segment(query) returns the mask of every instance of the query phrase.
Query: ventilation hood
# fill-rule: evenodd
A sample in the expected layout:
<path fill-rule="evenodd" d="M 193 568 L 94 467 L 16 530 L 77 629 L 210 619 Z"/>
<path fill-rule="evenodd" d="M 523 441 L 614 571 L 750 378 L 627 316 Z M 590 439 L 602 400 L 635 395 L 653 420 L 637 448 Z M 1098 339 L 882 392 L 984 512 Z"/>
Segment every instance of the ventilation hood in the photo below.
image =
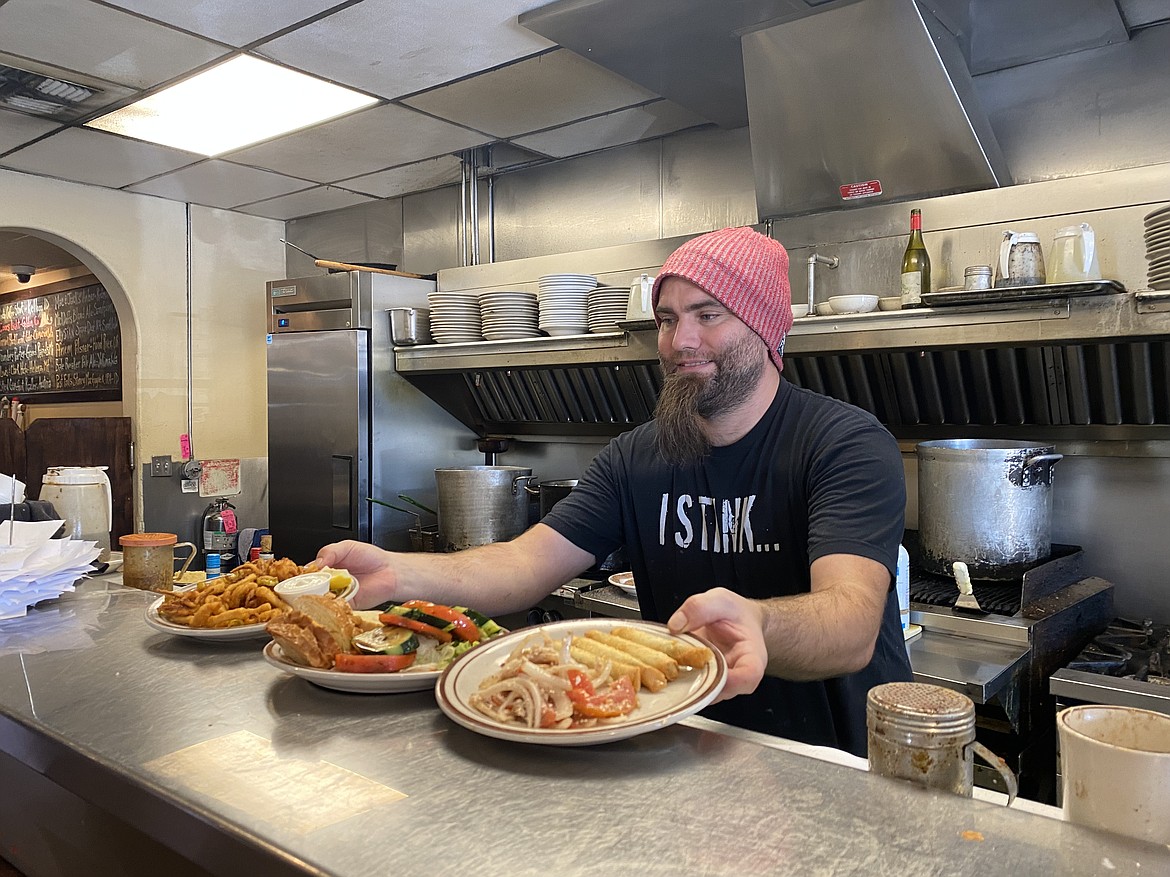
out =
<path fill-rule="evenodd" d="M 758 208 L 760 219 L 1003 186 L 1011 182 L 1001 151 L 975 95 L 971 77 L 955 36 L 913 0 L 865 0 L 835 7 L 743 34 L 742 50 Z"/>

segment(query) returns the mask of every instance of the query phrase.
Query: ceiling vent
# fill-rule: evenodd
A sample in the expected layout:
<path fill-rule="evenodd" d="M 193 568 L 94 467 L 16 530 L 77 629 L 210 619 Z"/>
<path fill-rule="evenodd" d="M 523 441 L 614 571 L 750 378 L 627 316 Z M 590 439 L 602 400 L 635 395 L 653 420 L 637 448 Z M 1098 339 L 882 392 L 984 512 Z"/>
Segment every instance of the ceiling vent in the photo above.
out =
<path fill-rule="evenodd" d="M 34 116 L 64 123 L 76 121 L 132 94 L 131 89 L 72 72 L 55 69 L 48 65 L 0 53 L 0 107 Z"/>

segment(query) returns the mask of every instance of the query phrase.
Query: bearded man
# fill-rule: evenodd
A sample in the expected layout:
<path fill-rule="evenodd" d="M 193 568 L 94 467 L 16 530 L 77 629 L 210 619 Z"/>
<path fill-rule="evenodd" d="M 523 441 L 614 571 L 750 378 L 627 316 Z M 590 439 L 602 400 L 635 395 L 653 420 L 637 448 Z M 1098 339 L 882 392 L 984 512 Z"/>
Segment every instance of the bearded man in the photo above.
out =
<path fill-rule="evenodd" d="M 347 568 L 361 579 L 364 603 L 416 597 L 477 607 L 495 613 L 527 608 L 622 545 L 630 557 L 642 616 L 703 637 L 722 650 L 730 668 L 721 701 L 703 712 L 710 718 L 811 744 L 831 746 L 866 755 L 865 697 L 874 684 L 912 680 L 893 584 L 904 521 L 905 488 L 899 451 L 890 433 L 871 415 L 845 403 L 795 387 L 782 379 L 784 338 L 793 324 L 787 253 L 779 243 L 746 227 L 702 234 L 670 255 L 655 281 L 653 295 L 664 384 L 653 420 L 609 442 L 569 494 L 527 532 L 514 540 L 447 555 L 393 554 L 353 541 L 324 547 L 317 557 L 322 564 Z"/>

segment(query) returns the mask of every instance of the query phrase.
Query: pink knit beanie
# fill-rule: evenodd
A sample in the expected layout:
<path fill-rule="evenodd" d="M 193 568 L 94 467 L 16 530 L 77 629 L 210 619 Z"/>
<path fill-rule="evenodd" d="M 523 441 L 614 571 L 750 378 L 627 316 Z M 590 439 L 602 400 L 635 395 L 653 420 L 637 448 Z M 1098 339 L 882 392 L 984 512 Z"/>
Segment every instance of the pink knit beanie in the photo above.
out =
<path fill-rule="evenodd" d="M 747 227 L 720 230 L 699 236 L 683 244 L 668 257 L 658 274 L 653 287 L 653 304 L 657 305 L 662 283 L 669 276 L 681 277 L 695 284 L 720 302 L 763 339 L 777 368 L 782 370 L 783 340 L 792 326 L 791 293 L 788 274 L 788 254 L 780 243 Z"/>

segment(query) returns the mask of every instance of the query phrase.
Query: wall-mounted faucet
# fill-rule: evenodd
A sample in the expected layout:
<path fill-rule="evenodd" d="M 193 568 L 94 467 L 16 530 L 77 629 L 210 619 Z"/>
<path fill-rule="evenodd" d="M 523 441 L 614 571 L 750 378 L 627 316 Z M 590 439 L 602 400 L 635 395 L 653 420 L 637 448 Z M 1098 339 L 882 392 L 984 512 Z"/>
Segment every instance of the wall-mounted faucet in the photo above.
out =
<path fill-rule="evenodd" d="M 815 291 L 815 266 L 819 263 L 827 266 L 831 269 L 837 268 L 839 264 L 839 257 L 828 257 L 814 253 L 807 258 L 808 270 L 808 305 L 807 316 L 812 316 L 816 314 Z"/>

